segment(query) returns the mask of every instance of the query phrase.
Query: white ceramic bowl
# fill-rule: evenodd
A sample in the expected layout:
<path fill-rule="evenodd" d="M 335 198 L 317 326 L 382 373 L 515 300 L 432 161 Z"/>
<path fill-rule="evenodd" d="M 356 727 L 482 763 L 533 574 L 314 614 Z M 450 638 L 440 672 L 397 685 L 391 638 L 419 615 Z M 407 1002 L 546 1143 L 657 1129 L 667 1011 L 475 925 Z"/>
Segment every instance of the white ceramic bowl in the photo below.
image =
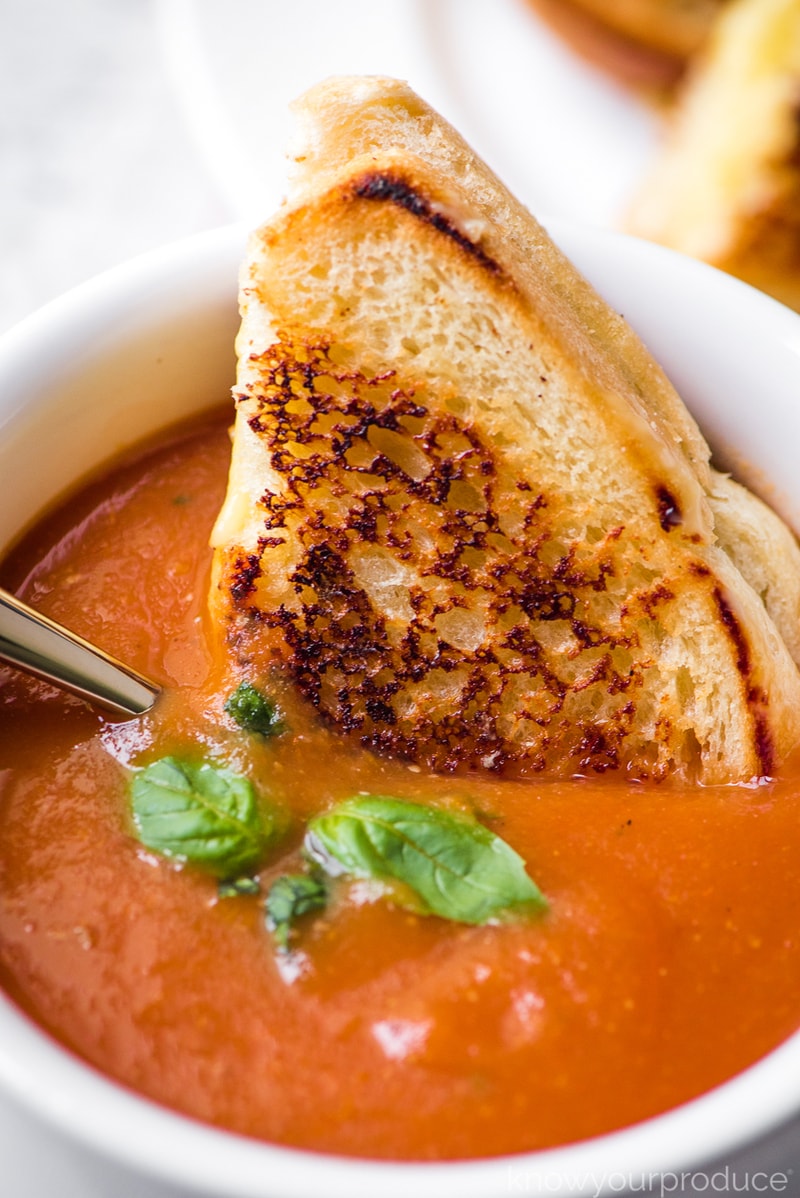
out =
<path fill-rule="evenodd" d="M 277 1148 L 226 1134 L 164 1110 L 103 1078 L 59 1047 L 0 995 L 0 1142 L 6 1179 L 10 1150 L 23 1154 L 26 1182 L 12 1188 L 16 1198 L 50 1195 L 113 1198 L 175 1194 L 254 1198 L 494 1198 L 515 1193 L 575 1195 L 640 1191 L 648 1177 L 656 1193 L 722 1192 L 748 1175 L 749 1192 L 793 1192 L 790 1171 L 800 1160 L 800 1034 L 726 1085 L 673 1112 L 629 1129 L 571 1147 L 499 1160 L 433 1165 L 370 1163 Z M 45 506 L 104 459 L 147 433 L 225 397 L 233 376 L 237 268 L 244 246 L 244 230 L 230 227 L 134 261 L 74 291 L 22 324 L 0 341 L 0 551 Z M 628 238 L 549 222 L 558 241 L 617 309 L 637 328 L 671 375 L 715 446 L 745 467 L 751 481 L 767 480 L 771 497 L 800 528 L 800 318 L 746 287 L 702 265 Z M 678 1189 L 679 1174 L 703 1169 Z"/>

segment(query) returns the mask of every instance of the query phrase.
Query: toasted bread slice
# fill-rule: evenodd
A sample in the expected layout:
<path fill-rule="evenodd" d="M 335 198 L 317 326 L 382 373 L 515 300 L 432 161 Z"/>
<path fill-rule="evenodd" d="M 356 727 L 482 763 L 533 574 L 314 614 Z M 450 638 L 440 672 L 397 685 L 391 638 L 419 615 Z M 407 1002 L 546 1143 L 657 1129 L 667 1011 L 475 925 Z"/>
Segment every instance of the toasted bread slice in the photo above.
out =
<path fill-rule="evenodd" d="M 370 746 L 434 769 L 482 768 L 574 774 L 615 769 L 641 779 L 677 773 L 711 782 L 743 781 L 769 773 L 800 738 L 800 675 L 764 604 L 716 540 L 710 497 L 717 482 L 706 445 L 680 398 L 630 328 L 602 300 L 454 131 L 403 84 L 387 79 L 345 79 L 326 82 L 301 98 L 294 192 L 277 216 L 253 235 L 242 274 L 236 423 L 229 491 L 215 530 L 214 616 L 239 655 L 256 643 L 328 721 Z"/>
<path fill-rule="evenodd" d="M 800 311 L 800 68 L 800 0 L 735 0 L 716 23 L 708 51 L 688 78 L 667 141 L 628 217 L 629 230 L 706 261 L 754 285 Z"/>
<path fill-rule="evenodd" d="M 607 0 L 565 0 L 568 4 L 591 16 L 630 41 L 646 48 L 686 60 L 701 47 L 717 12 L 727 0 L 616 0 L 610 5 Z"/>
<path fill-rule="evenodd" d="M 603 0 L 527 0 L 542 18 L 583 57 L 621 81 L 640 89 L 669 89 L 676 83 L 694 54 L 702 47 L 717 12 L 725 0 L 617 0 L 613 3 Z"/>
<path fill-rule="evenodd" d="M 718 542 L 762 600 L 795 662 L 800 664 L 800 549 L 793 534 L 776 513 L 744 487 L 728 476 L 713 472 L 709 501 L 711 505 Z"/>

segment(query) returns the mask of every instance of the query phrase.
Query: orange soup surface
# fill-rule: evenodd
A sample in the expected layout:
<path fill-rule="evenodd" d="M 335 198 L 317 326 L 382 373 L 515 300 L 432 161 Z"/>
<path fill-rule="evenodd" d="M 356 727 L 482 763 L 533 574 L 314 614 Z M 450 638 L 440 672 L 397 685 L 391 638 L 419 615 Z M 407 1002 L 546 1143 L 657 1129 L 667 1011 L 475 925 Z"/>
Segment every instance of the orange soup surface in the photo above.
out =
<path fill-rule="evenodd" d="M 796 764 L 774 783 L 713 789 L 631 785 L 612 779 L 559 781 L 434 776 L 376 756 L 324 729 L 279 680 L 272 680 L 285 731 L 269 739 L 244 732 L 223 709 L 242 667 L 225 661 L 205 614 L 210 562 L 209 533 L 224 492 L 229 454 L 226 413 L 193 424 L 118 466 L 41 523 L 5 563 L 1 581 L 35 606 L 165 684 L 165 694 L 150 714 L 127 721 L 105 718 L 80 701 L 11 671 L 0 673 L 0 981 L 14 1000 L 68 1048 L 134 1090 L 204 1121 L 283 1144 L 369 1157 L 427 1159 L 484 1156 L 556 1145 L 622 1127 L 698 1095 L 753 1062 L 796 1029 L 800 1020 L 800 783 Z M 549 904 L 547 911 L 476 927 L 404 910 L 364 882 L 341 887 L 325 910 L 299 920 L 289 953 L 280 951 L 264 919 L 264 895 L 275 877 L 298 870 L 304 825 L 313 814 L 362 793 L 393 796 L 472 814 L 520 853 Z M 251 778 L 262 800 L 280 812 L 280 833 L 264 858 L 260 893 L 221 897 L 216 879 L 143 847 L 132 823 L 129 793 L 134 771 L 165 754 L 215 761 Z"/>

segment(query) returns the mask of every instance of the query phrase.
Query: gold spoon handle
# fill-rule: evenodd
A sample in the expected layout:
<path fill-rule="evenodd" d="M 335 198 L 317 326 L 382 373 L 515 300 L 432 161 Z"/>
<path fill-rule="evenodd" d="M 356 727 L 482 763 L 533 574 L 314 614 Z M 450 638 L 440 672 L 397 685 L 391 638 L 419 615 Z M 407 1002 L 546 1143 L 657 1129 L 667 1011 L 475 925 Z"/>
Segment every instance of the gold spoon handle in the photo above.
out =
<path fill-rule="evenodd" d="M 161 690 L 157 685 L 104 652 L 36 611 L 0 587 L 0 659 L 47 680 L 115 713 L 129 716 L 142 714 L 152 707 Z"/>

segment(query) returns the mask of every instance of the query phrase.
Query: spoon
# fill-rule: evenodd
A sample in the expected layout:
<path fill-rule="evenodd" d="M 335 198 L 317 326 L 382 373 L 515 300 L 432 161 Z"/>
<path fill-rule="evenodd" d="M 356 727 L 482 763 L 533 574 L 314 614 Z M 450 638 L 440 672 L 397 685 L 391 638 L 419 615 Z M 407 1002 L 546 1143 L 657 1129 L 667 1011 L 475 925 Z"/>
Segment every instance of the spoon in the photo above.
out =
<path fill-rule="evenodd" d="M 127 716 L 140 715 L 151 708 L 160 694 L 158 685 L 50 619 L 36 612 L 4 589 L 0 587 L 0 660 L 40 677 L 114 713 Z"/>

